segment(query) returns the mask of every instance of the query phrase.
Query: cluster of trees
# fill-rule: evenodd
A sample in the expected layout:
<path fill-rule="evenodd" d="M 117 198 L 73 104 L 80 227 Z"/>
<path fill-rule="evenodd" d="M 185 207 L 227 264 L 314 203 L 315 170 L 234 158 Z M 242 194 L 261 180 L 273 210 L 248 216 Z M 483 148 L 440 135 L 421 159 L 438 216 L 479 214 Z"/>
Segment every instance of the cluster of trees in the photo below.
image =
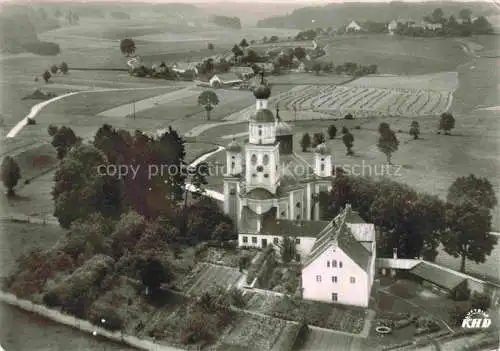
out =
<path fill-rule="evenodd" d="M 364 218 L 381 228 L 378 251 L 381 257 L 389 257 L 395 247 L 398 251 L 398 256 L 402 258 L 413 258 L 422 256 L 428 260 L 434 260 L 437 254 L 436 250 L 441 242 L 447 253 L 455 257 L 461 257 L 460 271 L 464 272 L 467 259 L 478 263 L 483 262 L 492 251 L 497 242 L 496 237 L 489 235 L 491 228 L 491 217 L 490 212 L 497 204 L 495 192 L 490 182 L 484 178 L 479 178 L 473 175 L 457 178 L 449 188 L 446 201 L 442 201 L 437 197 L 417 192 L 408 186 L 387 179 L 378 181 L 367 178 L 349 176 L 338 172 L 333 184 L 329 199 L 320 204 L 327 218 L 333 218 L 348 202 Z"/>
<path fill-rule="evenodd" d="M 314 133 L 311 139 L 310 133 L 305 133 L 302 137 L 300 143 L 302 152 L 306 152 L 312 148 L 314 148 L 320 144 L 325 143 L 326 139 L 324 133 Z M 344 126 L 341 131 L 342 131 L 342 140 L 347 150 L 347 155 L 353 155 L 352 149 L 354 142 L 354 137 L 346 127 Z M 337 127 L 333 124 L 329 126 L 327 133 L 330 140 L 335 138 L 337 134 Z"/>
<path fill-rule="evenodd" d="M 275 35 L 269 37 L 265 36 L 262 39 L 263 44 L 264 43 L 275 43 L 279 41 L 279 37 Z"/>
<path fill-rule="evenodd" d="M 227 62 L 226 60 L 222 59 L 216 63 L 213 58 L 209 58 L 204 60 L 196 66 L 198 70 L 199 74 L 207 75 L 211 75 L 217 73 L 224 73 L 229 72 L 229 71 L 231 67 L 231 63 Z"/>
<path fill-rule="evenodd" d="M 44 71 L 42 75 L 43 80 L 47 83 L 49 82 L 53 75 L 57 74 L 59 72 L 66 74 L 69 72 L 69 67 L 67 63 L 63 61 L 58 67 L 55 63 L 49 69 Z M 39 77 L 35 77 L 35 82 L 37 82 Z"/>
<path fill-rule="evenodd" d="M 322 72 L 327 73 L 345 74 L 353 76 L 358 77 L 371 74 L 375 74 L 379 71 L 377 65 L 372 65 L 366 66 L 362 65 L 352 62 L 348 62 L 335 66 L 333 62 L 323 62 L 315 61 L 312 66 L 312 70 L 318 74 L 322 71 Z"/>
<path fill-rule="evenodd" d="M 240 19 L 237 17 L 233 17 L 214 15 L 216 16 L 212 16 L 211 21 L 213 23 L 219 26 L 234 29 L 241 29 L 242 27 Z"/>

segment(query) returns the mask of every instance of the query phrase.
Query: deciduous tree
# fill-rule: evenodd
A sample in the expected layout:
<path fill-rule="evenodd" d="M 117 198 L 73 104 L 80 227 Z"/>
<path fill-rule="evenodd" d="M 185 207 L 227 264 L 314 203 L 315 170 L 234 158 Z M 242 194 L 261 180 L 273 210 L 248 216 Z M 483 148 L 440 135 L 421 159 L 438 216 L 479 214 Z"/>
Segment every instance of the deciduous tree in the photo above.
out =
<path fill-rule="evenodd" d="M 15 195 L 14 189 L 18 182 L 21 177 L 21 171 L 19 166 L 17 162 L 14 158 L 10 156 L 6 156 L 3 160 L 1 166 L 1 175 L 2 181 L 4 185 L 7 189 L 7 196 L 11 197 Z"/>
<path fill-rule="evenodd" d="M 335 125 L 333 124 L 329 126 L 328 131 L 329 137 L 330 139 L 334 139 L 336 135 L 337 131 L 337 129 Z"/>
<path fill-rule="evenodd" d="M 418 122 L 417 121 L 413 121 L 411 124 L 410 128 L 409 133 L 415 140 L 418 139 L 420 132 L 420 127 Z"/>
<path fill-rule="evenodd" d="M 353 153 L 352 149 L 354 142 L 354 137 L 349 131 L 347 128 L 343 127 L 343 133 L 342 140 L 347 149 L 347 155 L 352 155 Z"/>
<path fill-rule="evenodd" d="M 136 50 L 136 46 L 134 41 L 133 40 L 129 38 L 126 38 L 122 40 L 120 44 L 120 49 L 122 53 L 123 54 L 128 57 L 129 57 L 134 54 Z"/>
<path fill-rule="evenodd" d="M 446 113 L 442 113 L 440 118 L 439 129 L 444 131 L 444 134 L 449 135 L 450 135 L 450 131 L 455 127 L 455 119 L 452 114 L 445 112 Z"/>
<path fill-rule="evenodd" d="M 295 257 L 297 253 L 295 242 L 295 240 L 294 240 L 288 236 L 284 236 L 283 239 L 279 245 L 279 248 L 282 261 L 286 264 L 291 262 Z"/>
<path fill-rule="evenodd" d="M 394 152 L 398 150 L 399 142 L 394 131 L 391 130 L 388 124 L 382 122 L 379 127 L 379 131 L 380 135 L 378 141 L 377 146 L 380 151 L 386 155 L 388 164 L 391 164 L 391 159 Z"/>
<path fill-rule="evenodd" d="M 486 178 L 479 178 L 472 174 L 471 175 L 457 178 L 448 189 L 447 200 L 449 203 L 456 204 L 462 203 L 466 201 L 470 201 L 479 207 L 484 207 L 491 210 L 498 204 L 494 189 L 490 181 Z"/>
<path fill-rule="evenodd" d="M 213 110 L 214 106 L 218 105 L 219 103 L 219 99 L 215 91 L 211 90 L 206 90 L 201 93 L 198 98 L 198 105 L 200 105 L 204 107 L 207 114 L 207 120 L 210 120 L 210 112 Z"/>
<path fill-rule="evenodd" d="M 302 136 L 301 140 L 300 144 L 301 144 L 302 151 L 305 152 L 311 147 L 311 139 L 309 134 L 307 133 L 306 133 Z"/>
<path fill-rule="evenodd" d="M 490 254 L 497 243 L 497 239 L 489 234 L 491 230 L 491 217 L 488 209 L 484 207 L 478 207 L 473 201 L 464 201 L 458 204 L 448 204 L 446 212 L 446 224 L 447 230 L 442 236 L 442 243 L 445 251 L 452 256 L 461 258 L 460 271 L 465 272 L 466 259 L 478 263 L 483 263 Z"/>

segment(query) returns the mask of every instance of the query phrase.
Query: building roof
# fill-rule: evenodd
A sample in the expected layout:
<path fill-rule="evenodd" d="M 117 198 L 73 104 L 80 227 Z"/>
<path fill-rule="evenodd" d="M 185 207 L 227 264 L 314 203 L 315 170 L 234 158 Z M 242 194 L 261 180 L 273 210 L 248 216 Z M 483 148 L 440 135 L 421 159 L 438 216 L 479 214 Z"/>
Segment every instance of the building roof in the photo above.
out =
<path fill-rule="evenodd" d="M 275 122 L 275 118 L 272 112 L 268 109 L 260 109 L 253 115 L 252 115 L 250 119 L 255 122 L 262 123 L 273 123 Z"/>
<path fill-rule="evenodd" d="M 272 193 L 265 189 L 261 188 L 255 188 L 245 194 L 245 197 L 249 199 L 262 200 L 267 200 L 272 199 L 275 197 Z"/>
<path fill-rule="evenodd" d="M 309 256 L 304 264 L 304 268 L 313 262 L 328 248 L 333 245 L 338 247 L 343 251 L 361 268 L 365 271 L 369 271 L 369 265 L 372 254 L 359 242 L 353 234 L 348 225 L 349 224 L 347 220 L 351 214 L 351 210 L 350 205 L 347 205 L 342 213 L 341 213 L 333 220 L 325 228 L 314 245 Z"/>
<path fill-rule="evenodd" d="M 279 219 L 271 218 L 265 219 L 262 224 L 261 233 L 259 233 L 265 235 L 274 235 L 298 237 L 317 237 L 322 231 L 331 222 L 325 221 L 298 221 Z"/>
<path fill-rule="evenodd" d="M 448 270 L 445 269 L 433 264 L 430 264 L 424 261 L 423 261 L 417 265 L 408 271 L 409 272 L 423 279 L 448 290 L 452 290 L 465 281 L 467 279 Z"/>

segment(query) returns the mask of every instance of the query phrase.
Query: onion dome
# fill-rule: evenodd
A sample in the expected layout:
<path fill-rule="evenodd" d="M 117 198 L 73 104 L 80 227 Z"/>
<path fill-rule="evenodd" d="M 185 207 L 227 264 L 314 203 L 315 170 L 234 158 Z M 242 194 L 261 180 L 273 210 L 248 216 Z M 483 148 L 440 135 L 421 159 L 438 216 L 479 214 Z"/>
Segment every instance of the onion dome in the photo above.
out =
<path fill-rule="evenodd" d="M 262 72 L 261 75 L 261 82 L 259 86 L 253 91 L 255 98 L 260 100 L 267 99 L 270 97 L 271 93 L 271 89 L 265 84 L 264 79 L 264 72 Z"/>
<path fill-rule="evenodd" d="M 240 144 L 233 138 L 232 142 L 229 143 L 226 149 L 227 151 L 235 153 L 238 153 L 242 151 L 242 148 Z"/>
<path fill-rule="evenodd" d="M 255 188 L 246 194 L 247 199 L 258 200 L 266 200 L 273 199 L 274 195 L 272 193 L 265 189 L 261 188 Z"/>
<path fill-rule="evenodd" d="M 274 123 L 276 120 L 272 112 L 268 109 L 260 109 L 262 110 L 258 110 L 255 114 L 251 116 L 250 120 L 254 122 L 261 123 Z"/>
<path fill-rule="evenodd" d="M 330 150 L 329 149 L 326 145 L 327 144 L 321 143 L 323 144 L 318 145 L 315 150 L 315 153 L 323 155 L 328 155 L 330 154 Z"/>

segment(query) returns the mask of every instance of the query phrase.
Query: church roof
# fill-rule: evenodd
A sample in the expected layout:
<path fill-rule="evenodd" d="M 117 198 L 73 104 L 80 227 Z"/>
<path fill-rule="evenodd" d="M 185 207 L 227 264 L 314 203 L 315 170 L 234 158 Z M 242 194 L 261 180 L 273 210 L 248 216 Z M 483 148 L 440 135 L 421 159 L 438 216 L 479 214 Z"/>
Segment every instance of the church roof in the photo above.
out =
<path fill-rule="evenodd" d="M 266 235 L 278 235 L 296 237 L 317 237 L 321 232 L 330 222 L 326 221 L 297 221 L 282 219 L 268 218 L 262 222 L 261 234 Z"/>
<path fill-rule="evenodd" d="M 260 123 L 273 123 L 276 121 L 272 111 L 268 109 L 260 109 L 253 115 L 252 115 L 250 119 L 255 122 Z"/>
<path fill-rule="evenodd" d="M 361 268 L 368 272 L 371 255 L 371 253 L 356 239 L 348 225 L 349 224 L 348 220 L 352 213 L 350 206 L 348 205 L 323 231 L 313 247 L 309 256 L 304 264 L 304 268 L 313 262 L 328 248 L 333 244 L 338 247 L 343 251 Z"/>
<path fill-rule="evenodd" d="M 262 188 L 256 188 L 246 193 L 245 197 L 249 199 L 262 200 L 266 200 L 275 198 L 273 194 L 267 190 Z"/>

